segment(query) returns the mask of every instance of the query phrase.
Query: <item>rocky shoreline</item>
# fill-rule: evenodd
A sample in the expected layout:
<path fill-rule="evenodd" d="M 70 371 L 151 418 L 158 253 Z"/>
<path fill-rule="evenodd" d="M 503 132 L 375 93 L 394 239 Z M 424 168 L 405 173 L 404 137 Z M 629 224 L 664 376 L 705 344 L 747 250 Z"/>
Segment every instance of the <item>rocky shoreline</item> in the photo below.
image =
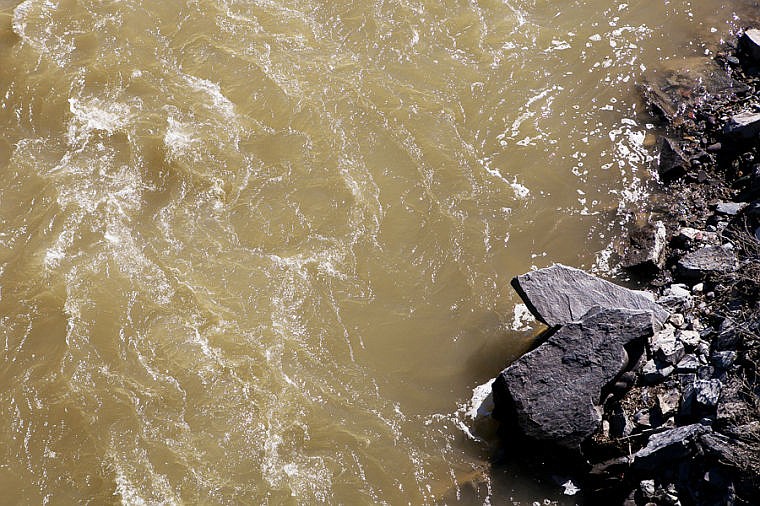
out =
<path fill-rule="evenodd" d="M 746 29 L 734 47 L 726 47 L 709 66 L 672 73 L 643 87 L 644 95 L 663 128 L 657 169 L 662 186 L 648 211 L 636 217 L 619 263 L 646 292 L 623 288 L 575 269 L 558 265 L 516 277 L 512 284 L 535 317 L 548 326 L 535 348 L 505 369 L 493 383 L 494 417 L 499 420 L 502 446 L 497 462 L 517 453 L 538 473 L 567 476 L 564 495 L 558 493 L 557 504 L 679 505 L 760 504 L 760 183 L 760 30 Z"/>

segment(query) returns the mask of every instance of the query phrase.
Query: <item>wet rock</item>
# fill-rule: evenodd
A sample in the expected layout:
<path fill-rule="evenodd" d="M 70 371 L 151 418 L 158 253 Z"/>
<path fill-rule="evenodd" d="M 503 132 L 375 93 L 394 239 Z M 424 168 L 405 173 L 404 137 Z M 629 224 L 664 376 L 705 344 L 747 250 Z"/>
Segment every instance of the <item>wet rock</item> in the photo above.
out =
<path fill-rule="evenodd" d="M 760 113 L 756 113 L 749 111 L 745 111 L 732 116 L 723 128 L 723 133 L 728 136 L 738 140 L 745 140 L 754 139 L 760 132 Z"/>
<path fill-rule="evenodd" d="M 592 307 L 630 309 L 647 311 L 652 314 L 658 327 L 668 318 L 669 314 L 666 310 L 653 301 L 651 295 L 645 292 L 630 290 L 589 274 L 581 270 L 557 264 L 553 266 L 524 274 L 513 279 L 511 283 L 533 315 L 540 321 L 552 327 L 575 321 L 587 313 Z"/>
<path fill-rule="evenodd" d="M 712 274 L 722 274 L 732 272 L 738 269 L 738 261 L 734 251 L 720 246 L 707 246 L 694 251 L 686 255 L 678 261 L 678 273 L 683 277 L 689 279 L 699 279 L 704 278 Z"/>
<path fill-rule="evenodd" d="M 745 202 L 719 202 L 716 207 L 716 212 L 722 214 L 730 216 L 734 216 L 740 213 L 744 209 L 749 205 Z"/>
<path fill-rule="evenodd" d="M 677 141 L 667 137 L 663 137 L 660 144 L 660 153 L 658 167 L 658 173 L 661 180 L 666 183 L 671 182 L 684 176 L 690 167 L 690 163 L 688 157 L 681 149 Z"/>
<path fill-rule="evenodd" d="M 662 268 L 663 258 L 663 254 L 666 244 L 666 232 L 664 224 L 659 221 L 653 224 L 650 223 L 632 230 L 629 236 L 629 246 L 624 255 L 621 263 L 622 267 L 631 270 L 637 270 L 654 271 Z"/>
<path fill-rule="evenodd" d="M 634 454 L 633 466 L 641 470 L 652 470 L 660 468 L 670 463 L 689 457 L 697 452 L 698 438 L 705 433 L 712 432 L 710 428 L 700 424 L 693 424 L 668 430 L 651 436 L 646 446 Z"/>
<path fill-rule="evenodd" d="M 756 64 L 760 63 L 760 30 L 754 29 L 748 29 L 739 39 L 738 47 L 740 52 L 747 58 L 748 63 Z"/>
<path fill-rule="evenodd" d="M 560 328 L 542 344 L 516 361 L 501 373 L 493 384 L 494 398 L 499 418 L 513 423 L 529 438 L 552 443 L 575 451 L 579 450 L 581 444 L 599 428 L 602 419 L 600 405 L 602 392 L 626 367 L 628 360 L 625 346 L 636 341 L 641 342 L 653 333 L 652 316 L 648 311 L 623 309 L 603 309 L 595 308 L 577 322 L 569 323 Z"/>

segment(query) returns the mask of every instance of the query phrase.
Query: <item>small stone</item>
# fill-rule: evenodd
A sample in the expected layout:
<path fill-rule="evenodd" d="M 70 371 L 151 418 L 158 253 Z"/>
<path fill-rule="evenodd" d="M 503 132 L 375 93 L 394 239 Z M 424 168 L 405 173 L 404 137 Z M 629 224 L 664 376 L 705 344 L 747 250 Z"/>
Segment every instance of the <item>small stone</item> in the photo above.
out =
<path fill-rule="evenodd" d="M 671 374 L 672 374 L 675 368 L 671 365 L 666 365 L 662 366 L 656 363 L 655 360 L 649 360 L 643 365 L 641 372 L 643 380 L 649 384 L 655 384 L 661 382 Z"/>
<path fill-rule="evenodd" d="M 735 216 L 748 206 L 748 203 L 744 202 L 719 202 L 716 207 L 716 212 L 726 215 L 731 216 Z"/>
<path fill-rule="evenodd" d="M 664 418 L 669 418 L 675 415 L 678 411 L 680 400 L 680 393 L 677 389 L 673 388 L 657 394 L 657 400 L 661 413 Z"/>
<path fill-rule="evenodd" d="M 678 330 L 676 336 L 688 349 L 693 350 L 697 347 L 701 339 L 700 333 L 694 330 Z"/>
<path fill-rule="evenodd" d="M 624 268 L 631 269 L 655 270 L 662 268 L 663 258 L 663 254 L 666 244 L 666 232 L 664 224 L 660 221 L 653 224 L 648 224 L 636 228 L 629 233 L 629 246 L 624 255 L 621 263 Z"/>
<path fill-rule="evenodd" d="M 719 142 L 711 144 L 707 147 L 707 151 L 710 152 L 717 152 L 721 150 L 723 145 Z"/>
<path fill-rule="evenodd" d="M 640 482 L 639 488 L 641 492 L 643 498 L 648 500 L 654 498 L 656 491 L 655 483 L 654 480 L 644 480 Z"/>
<path fill-rule="evenodd" d="M 679 231 L 675 238 L 677 243 L 682 246 L 687 247 L 694 243 L 712 244 L 716 244 L 720 241 L 717 233 L 709 231 L 700 230 L 689 227 L 682 227 Z"/>
<path fill-rule="evenodd" d="M 692 291 L 696 293 L 702 293 L 704 290 L 704 283 L 698 283 L 692 287 Z"/>
<path fill-rule="evenodd" d="M 705 357 L 709 354 L 710 350 L 710 343 L 704 339 L 700 339 L 700 340 L 695 349 L 695 350 L 700 356 L 701 357 Z"/>
<path fill-rule="evenodd" d="M 681 328 L 684 327 L 685 323 L 685 318 L 683 314 L 678 313 L 674 313 L 669 317 L 668 322 L 677 328 Z"/>
<path fill-rule="evenodd" d="M 667 324 L 664 328 L 653 335 L 650 342 L 650 347 L 655 358 L 666 364 L 675 365 L 682 359 L 685 354 L 685 349 L 683 344 L 676 337 L 674 331 L 676 330 L 671 326 Z"/>
<path fill-rule="evenodd" d="M 696 355 L 692 354 L 687 354 L 680 360 L 676 366 L 676 372 L 696 372 L 700 365 L 701 365 Z"/>

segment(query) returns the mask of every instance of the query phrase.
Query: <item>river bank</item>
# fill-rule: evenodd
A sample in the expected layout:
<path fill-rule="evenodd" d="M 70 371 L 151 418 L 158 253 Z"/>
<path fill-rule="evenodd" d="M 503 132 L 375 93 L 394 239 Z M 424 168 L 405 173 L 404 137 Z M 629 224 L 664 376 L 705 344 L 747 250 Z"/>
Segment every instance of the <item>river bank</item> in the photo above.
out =
<path fill-rule="evenodd" d="M 650 292 L 657 301 L 654 310 L 633 291 L 609 298 L 618 289 L 577 271 L 558 266 L 518 277 L 513 284 L 534 315 L 549 326 L 541 345 L 504 370 L 494 384 L 495 416 L 501 419 L 504 449 L 498 460 L 509 461 L 508 454 L 535 455 L 530 464 L 538 474 L 561 485 L 555 502 L 566 504 L 757 504 L 760 500 L 760 383 L 757 376 L 760 350 L 760 97 L 760 31 L 746 30 L 735 44 L 694 66 L 665 73 L 642 87 L 643 94 L 664 134 L 657 140 L 659 185 L 648 208 L 632 219 L 631 233 L 620 249 L 619 265 L 629 273 L 631 282 Z M 567 300 L 568 308 L 557 311 L 560 304 L 551 297 Z M 647 326 L 642 309 L 653 322 Z M 586 364 L 574 371 L 573 362 Z"/>

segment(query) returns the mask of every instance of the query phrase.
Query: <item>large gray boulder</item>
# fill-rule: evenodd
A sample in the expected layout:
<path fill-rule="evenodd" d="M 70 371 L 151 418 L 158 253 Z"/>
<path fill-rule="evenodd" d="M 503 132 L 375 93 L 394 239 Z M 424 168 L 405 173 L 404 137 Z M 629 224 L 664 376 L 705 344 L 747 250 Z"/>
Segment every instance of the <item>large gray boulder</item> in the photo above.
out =
<path fill-rule="evenodd" d="M 636 341 L 643 347 L 643 341 L 654 333 L 651 311 L 638 309 L 600 308 L 596 307 L 576 322 L 566 323 L 542 344 L 513 363 L 499 375 L 493 385 L 494 397 L 501 421 L 517 425 L 522 433 L 530 438 L 558 445 L 577 452 L 582 442 L 598 430 L 602 421 L 600 404 L 603 392 L 628 366 L 628 356 L 625 347 Z"/>
<path fill-rule="evenodd" d="M 513 279 L 512 284 L 531 312 L 538 320 L 552 327 L 578 320 L 593 307 L 630 309 L 647 311 L 652 314 L 658 329 L 667 319 L 670 313 L 651 299 L 648 293 L 628 289 L 596 277 L 581 270 L 557 264 L 553 266 L 524 274 Z"/>

